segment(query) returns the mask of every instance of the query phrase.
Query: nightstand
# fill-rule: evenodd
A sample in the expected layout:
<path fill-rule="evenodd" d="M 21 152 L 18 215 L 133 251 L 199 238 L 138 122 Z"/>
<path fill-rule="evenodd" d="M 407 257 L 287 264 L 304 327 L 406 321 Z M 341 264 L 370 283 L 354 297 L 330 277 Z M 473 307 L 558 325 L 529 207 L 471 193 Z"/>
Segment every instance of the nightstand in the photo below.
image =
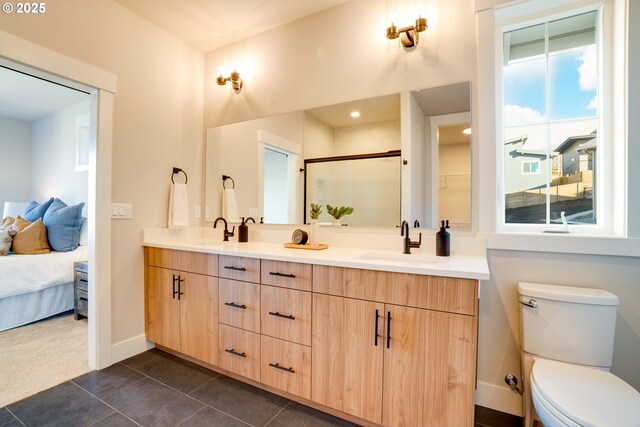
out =
<path fill-rule="evenodd" d="M 74 263 L 74 311 L 75 319 L 78 320 L 83 317 L 88 318 L 88 261 L 78 261 Z"/>

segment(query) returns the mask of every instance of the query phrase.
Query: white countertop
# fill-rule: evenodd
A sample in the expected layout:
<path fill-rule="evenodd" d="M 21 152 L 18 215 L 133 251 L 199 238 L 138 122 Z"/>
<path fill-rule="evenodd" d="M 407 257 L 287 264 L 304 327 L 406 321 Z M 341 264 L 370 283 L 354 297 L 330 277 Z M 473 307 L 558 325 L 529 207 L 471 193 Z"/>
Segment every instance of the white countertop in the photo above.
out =
<path fill-rule="evenodd" d="M 430 254 L 422 253 L 404 254 L 399 251 L 370 250 L 365 248 L 331 246 L 325 250 L 311 250 L 287 248 L 281 243 L 251 241 L 246 243 L 226 242 L 210 238 L 186 238 L 164 237 L 159 233 L 145 233 L 142 245 L 160 248 L 255 258 L 333 266 L 417 274 L 485 280 L 489 279 L 490 275 L 486 255 L 453 255 L 449 257 L 440 257 Z"/>

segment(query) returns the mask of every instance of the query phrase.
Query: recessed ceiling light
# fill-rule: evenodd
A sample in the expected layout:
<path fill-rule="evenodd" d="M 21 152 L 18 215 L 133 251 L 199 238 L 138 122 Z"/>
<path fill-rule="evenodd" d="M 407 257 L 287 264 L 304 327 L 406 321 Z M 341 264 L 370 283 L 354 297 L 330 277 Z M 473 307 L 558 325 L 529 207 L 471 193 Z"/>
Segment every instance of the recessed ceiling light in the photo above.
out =
<path fill-rule="evenodd" d="M 471 129 L 470 127 L 463 130 L 463 132 L 464 134 L 469 135 L 471 134 Z"/>
<path fill-rule="evenodd" d="M 352 111 L 354 112 L 351 112 L 350 116 L 354 118 L 360 117 L 361 113 L 357 111 Z"/>

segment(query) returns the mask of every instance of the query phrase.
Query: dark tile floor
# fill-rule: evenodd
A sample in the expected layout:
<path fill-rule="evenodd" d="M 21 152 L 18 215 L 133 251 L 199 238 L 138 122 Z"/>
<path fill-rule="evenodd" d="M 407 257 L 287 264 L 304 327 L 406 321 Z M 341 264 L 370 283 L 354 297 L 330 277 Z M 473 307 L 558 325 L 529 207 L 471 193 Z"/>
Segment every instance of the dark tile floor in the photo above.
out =
<path fill-rule="evenodd" d="M 281 427 L 286 426 L 309 427 L 354 426 L 354 424 L 312 409 L 216 373 L 158 350 L 153 349 L 99 371 L 94 371 L 82 376 L 0 409 L 0 427 L 65 426 L 210 426 L 228 427 L 257 426 Z M 484 423 L 476 423 L 477 427 L 489 425 Z M 495 423 L 500 427 L 507 424 Z"/>

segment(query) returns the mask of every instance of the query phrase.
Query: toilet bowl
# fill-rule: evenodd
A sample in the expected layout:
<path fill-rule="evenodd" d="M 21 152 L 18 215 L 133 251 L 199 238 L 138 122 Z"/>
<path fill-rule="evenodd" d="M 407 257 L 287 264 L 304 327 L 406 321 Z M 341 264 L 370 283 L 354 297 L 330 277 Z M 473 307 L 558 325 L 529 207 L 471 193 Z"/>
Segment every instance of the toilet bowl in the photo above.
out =
<path fill-rule="evenodd" d="M 548 360 L 540 360 L 534 364 L 530 380 L 531 394 L 537 416 L 545 427 L 563 426 L 606 427 L 640 427 L 640 394 L 628 384 L 609 372 L 583 366 Z"/>
<path fill-rule="evenodd" d="M 528 283 L 519 283 L 518 288 L 520 308 L 520 333 L 522 352 L 524 427 L 531 427 L 536 416 L 546 427 L 561 426 L 631 426 L 640 427 L 640 393 L 609 371 L 612 362 L 617 306 L 619 301 L 616 296 L 604 290 Z"/>

